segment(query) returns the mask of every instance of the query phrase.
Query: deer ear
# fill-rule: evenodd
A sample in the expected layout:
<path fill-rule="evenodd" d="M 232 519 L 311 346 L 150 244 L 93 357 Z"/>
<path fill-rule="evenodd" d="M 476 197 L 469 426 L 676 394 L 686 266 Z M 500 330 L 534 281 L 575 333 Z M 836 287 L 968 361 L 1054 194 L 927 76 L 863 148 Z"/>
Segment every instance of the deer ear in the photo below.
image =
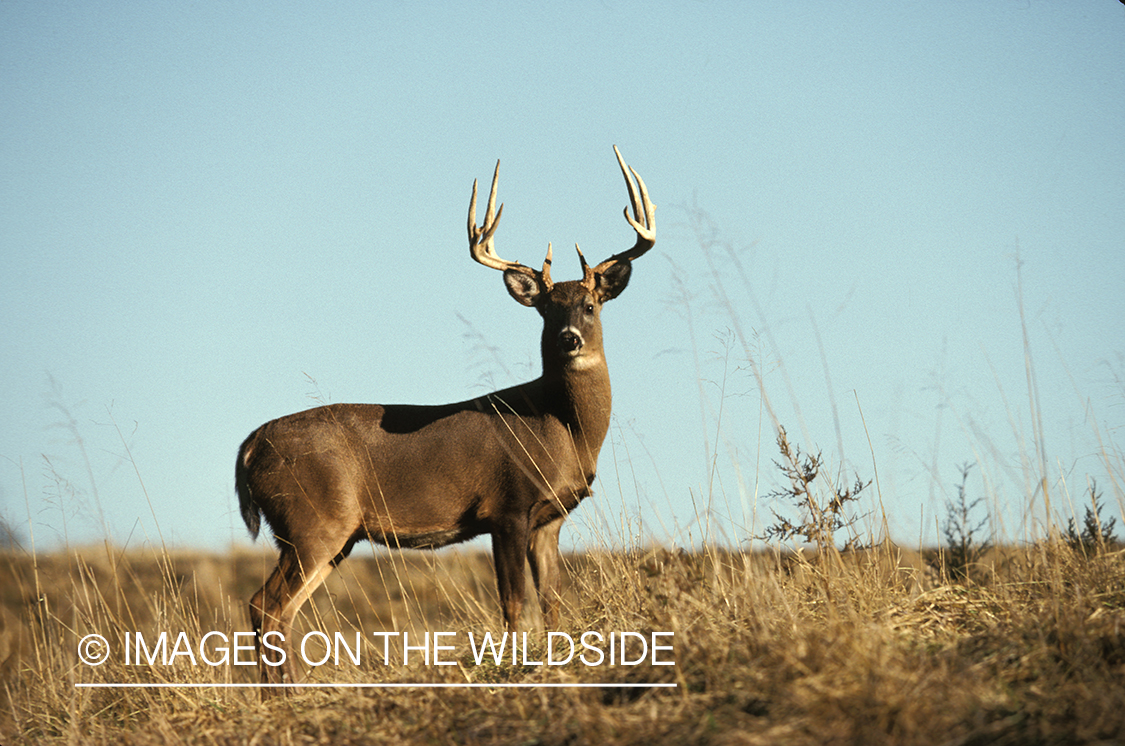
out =
<path fill-rule="evenodd" d="M 616 297 L 625 289 L 631 276 L 631 261 L 618 261 L 602 271 L 595 274 L 595 291 L 599 298 L 599 302 L 603 303 Z"/>
<path fill-rule="evenodd" d="M 529 307 L 534 307 L 541 295 L 542 289 L 539 280 L 530 273 L 514 268 L 504 270 L 503 277 L 509 293 L 517 302 Z"/>

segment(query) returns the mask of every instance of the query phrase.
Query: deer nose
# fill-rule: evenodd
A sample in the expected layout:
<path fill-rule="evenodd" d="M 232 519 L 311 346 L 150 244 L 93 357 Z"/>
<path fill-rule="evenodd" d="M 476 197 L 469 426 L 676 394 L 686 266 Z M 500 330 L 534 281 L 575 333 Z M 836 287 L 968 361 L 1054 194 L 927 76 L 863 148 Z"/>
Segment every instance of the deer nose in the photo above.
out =
<path fill-rule="evenodd" d="M 582 348 L 583 342 L 581 336 L 569 328 L 559 332 L 558 343 L 561 351 L 565 353 L 572 353 L 577 351 Z"/>

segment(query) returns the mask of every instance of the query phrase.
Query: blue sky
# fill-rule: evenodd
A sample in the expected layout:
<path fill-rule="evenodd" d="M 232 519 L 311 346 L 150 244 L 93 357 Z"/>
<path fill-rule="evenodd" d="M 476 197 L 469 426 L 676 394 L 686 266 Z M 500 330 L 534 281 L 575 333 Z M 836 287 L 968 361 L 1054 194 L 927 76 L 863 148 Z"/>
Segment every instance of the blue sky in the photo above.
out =
<path fill-rule="evenodd" d="M 603 311 L 616 417 L 600 461 L 600 483 L 564 531 L 570 546 L 615 543 L 637 535 L 665 542 L 741 541 L 767 523 L 779 482 L 768 405 L 799 445 L 823 452 L 829 471 L 880 479 L 864 509 L 880 494 L 893 537 L 907 544 L 934 542 L 962 462 L 978 462 L 969 484 L 1009 537 L 1033 535 L 1044 514 L 1028 458 L 1045 453 L 1052 508 L 1065 519 L 1092 476 L 1120 515 L 1125 382 L 1125 7 L 1116 1 L 967 3 L 736 2 L 512 4 L 300 4 L 3 2 L 0 18 L 0 512 L 39 548 L 109 539 L 130 548 L 155 543 L 221 548 L 247 542 L 232 488 L 238 443 L 262 421 L 327 401 L 446 403 L 538 375 L 538 316 L 509 299 L 498 274 L 469 260 L 464 225 L 471 184 L 501 160 L 499 254 L 533 265 L 554 242 L 557 277 L 578 277 L 575 241 L 594 262 L 633 244 L 613 143 L 645 179 L 658 206 L 657 248 L 637 263 L 630 288 Z M 1018 300 L 1021 296 L 1035 381 L 1031 396 Z"/>

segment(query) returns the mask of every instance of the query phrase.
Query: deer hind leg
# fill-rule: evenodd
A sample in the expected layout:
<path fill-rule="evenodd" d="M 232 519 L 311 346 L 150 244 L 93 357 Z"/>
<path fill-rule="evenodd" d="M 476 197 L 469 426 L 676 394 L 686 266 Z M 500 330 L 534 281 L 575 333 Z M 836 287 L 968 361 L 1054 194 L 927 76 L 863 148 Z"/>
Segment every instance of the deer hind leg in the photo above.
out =
<path fill-rule="evenodd" d="M 558 547 L 560 530 L 564 521 L 564 517 L 559 517 L 533 530 L 531 537 L 527 555 L 539 599 L 545 626 L 549 631 L 557 628 L 561 587 L 560 582 L 560 560 Z"/>
<path fill-rule="evenodd" d="M 263 683 L 295 683 L 297 671 L 290 642 L 292 626 L 298 611 L 334 568 L 330 561 L 339 553 L 339 548 L 308 551 L 298 550 L 290 544 L 282 547 L 278 564 L 266 582 L 250 601 L 250 619 L 256 635 L 260 676 Z M 266 644 L 283 652 L 267 649 Z M 270 690 L 266 689 L 262 691 L 267 697 Z"/>

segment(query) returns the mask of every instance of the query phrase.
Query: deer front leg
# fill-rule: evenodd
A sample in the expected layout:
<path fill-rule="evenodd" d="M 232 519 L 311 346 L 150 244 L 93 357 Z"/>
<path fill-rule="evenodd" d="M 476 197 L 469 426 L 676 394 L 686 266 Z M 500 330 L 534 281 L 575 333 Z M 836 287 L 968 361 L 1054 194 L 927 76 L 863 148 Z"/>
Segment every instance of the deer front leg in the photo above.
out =
<path fill-rule="evenodd" d="M 560 580 L 559 533 L 565 518 L 561 516 L 536 529 L 532 532 L 527 555 L 538 595 L 546 630 L 557 629 L 558 613 L 561 589 Z"/>
<path fill-rule="evenodd" d="M 528 551 L 529 529 L 526 517 L 509 519 L 505 524 L 494 529 L 492 535 L 493 553 L 500 603 L 507 631 L 518 632 L 524 597 L 524 575 L 525 557 Z"/>

